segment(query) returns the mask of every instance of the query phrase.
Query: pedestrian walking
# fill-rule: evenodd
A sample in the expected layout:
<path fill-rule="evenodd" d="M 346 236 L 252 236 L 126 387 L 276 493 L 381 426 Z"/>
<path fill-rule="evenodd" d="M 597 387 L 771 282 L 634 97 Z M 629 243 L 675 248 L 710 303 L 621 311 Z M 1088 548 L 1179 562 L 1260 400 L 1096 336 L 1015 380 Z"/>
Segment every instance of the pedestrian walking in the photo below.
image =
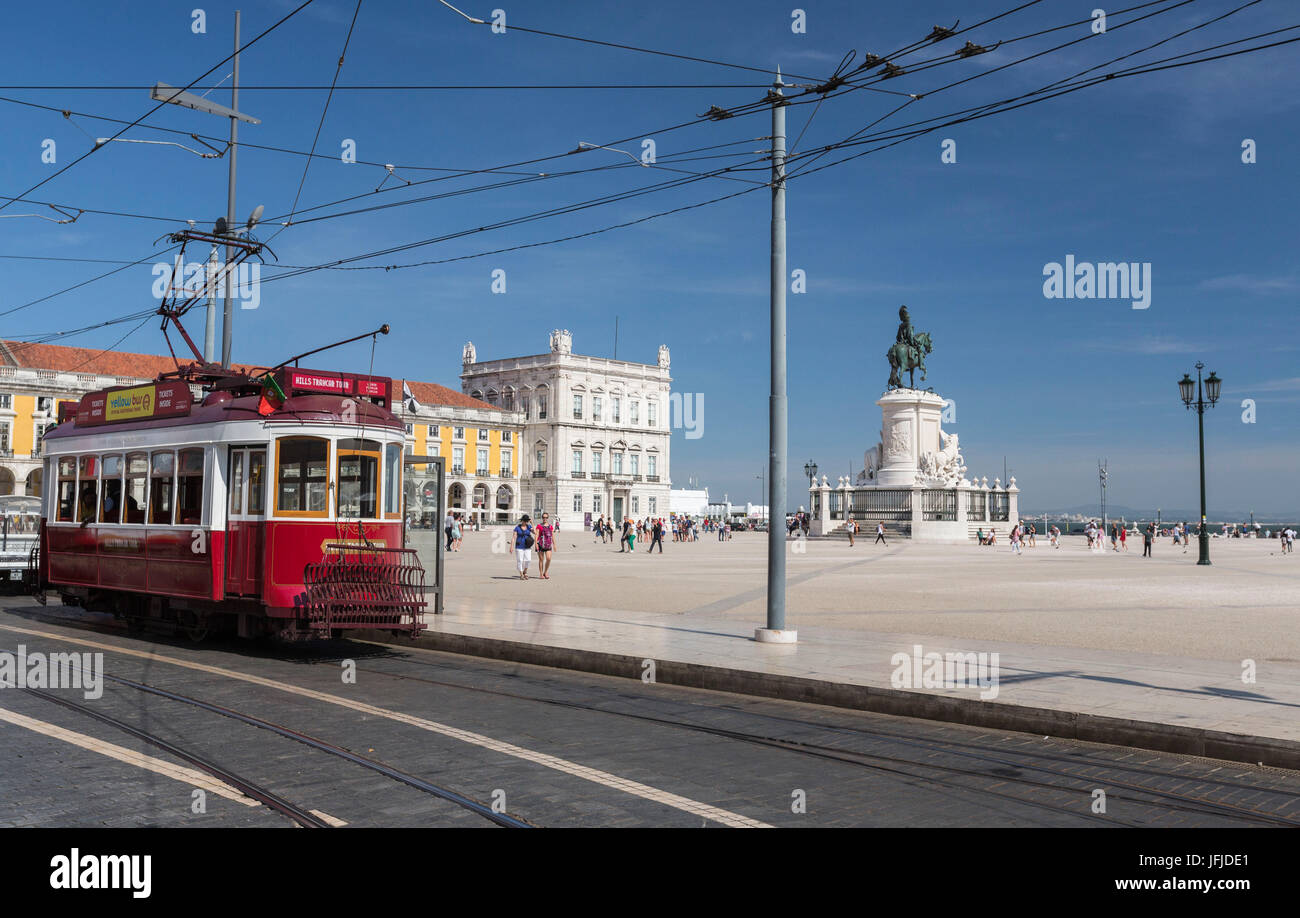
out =
<path fill-rule="evenodd" d="M 459 515 L 456 515 L 453 520 L 453 551 L 459 551 L 463 540 L 463 523 Z"/>
<path fill-rule="evenodd" d="M 1022 554 L 1021 538 L 1021 527 L 1017 525 L 1012 528 L 1010 536 L 1011 550 L 1014 553 L 1019 555 Z"/>
<path fill-rule="evenodd" d="M 528 569 L 531 562 L 533 545 L 535 540 L 530 518 L 526 513 L 514 529 L 516 561 L 520 580 L 528 580 Z"/>
<path fill-rule="evenodd" d="M 663 521 L 657 518 L 653 523 L 651 529 L 651 542 L 647 551 L 652 553 L 657 544 L 662 555 L 663 551 Z"/>
<path fill-rule="evenodd" d="M 1119 533 L 1120 546 L 1123 551 L 1127 551 L 1127 531 L 1126 527 L 1121 527 Z"/>
<path fill-rule="evenodd" d="M 848 534 L 850 545 L 852 548 L 854 545 L 854 540 L 857 529 L 857 525 L 855 521 L 850 518 L 846 523 L 846 527 Z"/>
<path fill-rule="evenodd" d="M 1144 532 L 1143 537 L 1143 557 L 1148 558 L 1152 557 L 1152 551 L 1153 541 L 1155 537 L 1154 523 L 1149 523 Z"/>
<path fill-rule="evenodd" d="M 445 550 L 450 552 L 453 548 L 453 533 L 455 522 L 455 518 L 449 509 L 444 519 L 444 530 L 446 537 L 446 545 Z"/>
<path fill-rule="evenodd" d="M 1036 547 L 1036 527 L 1031 523 L 1028 530 L 1028 536 L 1027 547 Z"/>
<path fill-rule="evenodd" d="M 549 579 L 549 571 L 552 561 L 553 554 L 556 549 L 555 528 L 550 521 L 549 514 L 544 511 L 541 522 L 536 529 L 536 549 L 538 554 L 539 572 L 542 579 Z"/>
<path fill-rule="evenodd" d="M 1054 523 L 1050 530 L 1050 544 L 1059 551 L 1060 545 L 1059 537 L 1060 535 L 1059 529 Z"/>
<path fill-rule="evenodd" d="M 885 537 L 885 528 L 882 521 L 878 522 L 877 531 L 877 536 L 874 544 L 879 543 L 883 543 L 887 544 Z"/>

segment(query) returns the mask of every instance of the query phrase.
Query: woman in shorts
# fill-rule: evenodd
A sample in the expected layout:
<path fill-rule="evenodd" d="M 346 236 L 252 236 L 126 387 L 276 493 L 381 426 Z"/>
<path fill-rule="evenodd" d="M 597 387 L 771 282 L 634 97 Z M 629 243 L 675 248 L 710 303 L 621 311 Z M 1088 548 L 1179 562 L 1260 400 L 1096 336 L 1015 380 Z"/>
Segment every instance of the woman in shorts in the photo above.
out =
<path fill-rule="evenodd" d="M 550 521 L 549 514 L 544 512 L 541 523 L 536 527 L 536 542 L 535 546 L 538 554 L 539 570 L 542 579 L 549 579 L 549 571 L 553 553 L 555 549 L 555 540 L 554 536 L 555 530 Z"/>

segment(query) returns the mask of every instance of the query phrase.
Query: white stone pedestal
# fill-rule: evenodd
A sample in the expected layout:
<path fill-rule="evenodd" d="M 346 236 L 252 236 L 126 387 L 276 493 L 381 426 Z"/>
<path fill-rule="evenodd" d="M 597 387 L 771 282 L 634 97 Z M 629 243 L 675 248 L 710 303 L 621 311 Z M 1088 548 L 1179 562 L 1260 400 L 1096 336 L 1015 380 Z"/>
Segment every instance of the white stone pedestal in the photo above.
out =
<path fill-rule="evenodd" d="M 887 393 L 875 403 L 882 409 L 881 447 L 880 465 L 874 484 L 880 487 L 912 487 L 918 484 L 918 474 L 921 457 L 928 453 L 938 453 L 941 448 L 939 432 L 944 400 L 937 394 L 910 389 L 898 389 Z"/>

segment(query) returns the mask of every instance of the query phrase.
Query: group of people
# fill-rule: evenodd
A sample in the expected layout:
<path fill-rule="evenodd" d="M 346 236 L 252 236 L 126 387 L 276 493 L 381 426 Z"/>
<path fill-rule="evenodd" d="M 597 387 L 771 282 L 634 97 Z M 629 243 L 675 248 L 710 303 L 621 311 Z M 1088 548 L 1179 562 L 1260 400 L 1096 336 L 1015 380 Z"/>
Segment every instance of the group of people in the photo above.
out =
<path fill-rule="evenodd" d="M 844 527 L 847 533 L 851 548 L 855 543 L 855 536 L 860 530 L 859 524 L 854 520 L 850 518 L 845 523 Z M 885 529 L 883 521 L 878 521 L 876 528 L 876 541 L 872 544 L 888 544 L 885 538 Z"/>
<path fill-rule="evenodd" d="M 533 551 L 537 551 L 539 572 L 541 579 L 550 579 L 549 574 L 553 556 L 557 546 L 556 534 L 559 526 L 552 523 L 548 512 L 543 512 L 541 522 L 534 526 L 529 515 L 524 514 L 520 522 L 514 529 L 514 543 L 519 580 L 527 580 Z"/>
<path fill-rule="evenodd" d="M 462 514 L 449 511 L 444 520 L 444 532 L 446 539 L 445 551 L 459 551 L 462 545 L 464 529 L 469 525 Z"/>

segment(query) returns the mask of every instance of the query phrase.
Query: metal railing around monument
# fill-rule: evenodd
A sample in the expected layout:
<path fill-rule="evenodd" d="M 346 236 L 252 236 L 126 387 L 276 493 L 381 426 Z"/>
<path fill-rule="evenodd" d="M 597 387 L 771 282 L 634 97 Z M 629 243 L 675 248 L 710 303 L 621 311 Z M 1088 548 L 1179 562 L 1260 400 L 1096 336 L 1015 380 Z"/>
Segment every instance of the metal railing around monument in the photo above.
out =
<path fill-rule="evenodd" d="M 849 491 L 849 515 L 854 520 L 910 521 L 912 517 L 911 506 L 911 489 L 901 489 L 870 488 Z"/>
<path fill-rule="evenodd" d="M 944 521 L 955 521 L 957 517 L 957 491 L 949 489 L 927 489 L 921 492 L 922 498 L 922 516 L 923 520 Z"/>

